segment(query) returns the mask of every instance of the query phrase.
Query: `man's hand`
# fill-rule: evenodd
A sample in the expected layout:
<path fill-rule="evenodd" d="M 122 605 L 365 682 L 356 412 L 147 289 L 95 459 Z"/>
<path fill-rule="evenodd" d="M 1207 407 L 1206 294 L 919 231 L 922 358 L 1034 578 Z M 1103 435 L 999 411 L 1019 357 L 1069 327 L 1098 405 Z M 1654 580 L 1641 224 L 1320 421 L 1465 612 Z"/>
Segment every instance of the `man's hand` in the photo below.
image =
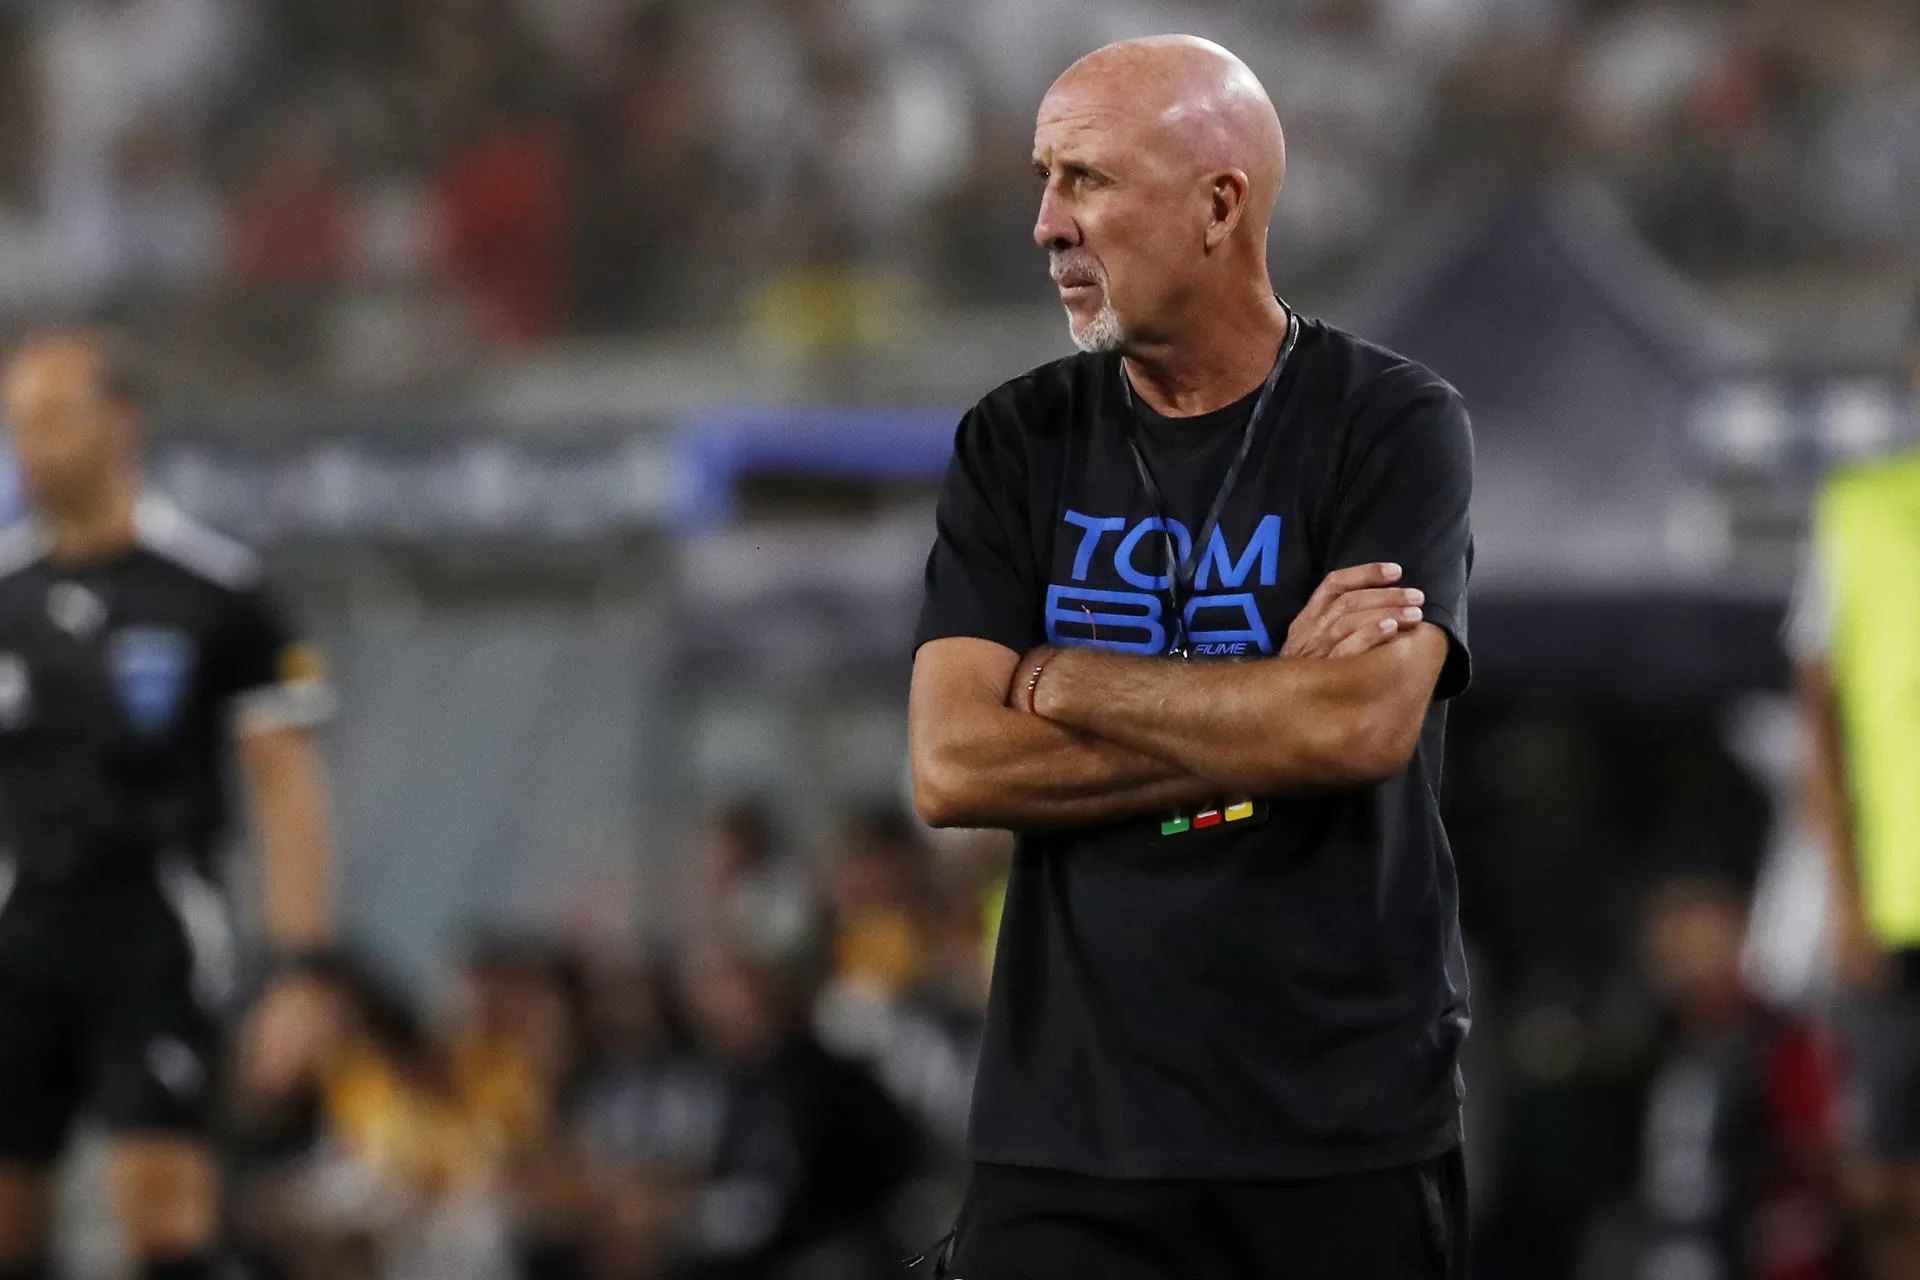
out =
<path fill-rule="evenodd" d="M 241 1109 L 255 1116 L 278 1112 L 314 1081 L 342 1035 L 342 1015 L 337 998 L 314 976 L 289 971 L 275 978 L 243 1018 L 235 1046 L 233 1090 Z"/>
<path fill-rule="evenodd" d="M 1398 588 L 1391 585 L 1401 579 L 1401 566 L 1390 563 L 1370 563 L 1337 570 L 1327 575 L 1291 625 L 1279 657 L 1286 659 L 1356 656 L 1390 640 L 1402 632 L 1415 630 L 1421 624 L 1424 595 L 1418 588 Z"/>

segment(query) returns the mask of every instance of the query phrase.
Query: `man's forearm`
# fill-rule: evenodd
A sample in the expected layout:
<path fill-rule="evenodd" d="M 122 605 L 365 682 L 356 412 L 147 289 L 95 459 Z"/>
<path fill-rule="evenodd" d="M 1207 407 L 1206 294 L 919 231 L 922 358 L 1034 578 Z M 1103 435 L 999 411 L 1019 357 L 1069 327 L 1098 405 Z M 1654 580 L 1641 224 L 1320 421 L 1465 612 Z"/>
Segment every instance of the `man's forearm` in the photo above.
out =
<path fill-rule="evenodd" d="M 1838 707 L 1829 673 L 1823 664 L 1804 663 L 1797 674 L 1800 707 L 1806 732 L 1807 752 L 1802 778 L 1802 800 L 1804 812 L 1829 863 L 1836 892 L 1850 896 L 1852 906 L 1860 901 L 1860 878 L 1855 852 L 1851 805 L 1846 791 L 1844 757 Z"/>
<path fill-rule="evenodd" d="M 1172 764 L 1076 730 L 1009 708 L 974 711 L 968 724 L 941 726 L 938 740 L 915 754 L 926 763 L 916 771 L 916 799 L 923 816 L 936 826 L 1020 828 L 1093 824 L 1166 810 L 1218 796 L 1218 786 Z"/>
<path fill-rule="evenodd" d="M 264 912 L 269 941 L 280 947 L 303 948 L 327 943 L 332 933 L 332 873 L 325 787 L 316 752 L 304 734 L 265 734 L 247 740 L 244 747 L 263 867 Z"/>
<path fill-rule="evenodd" d="M 1444 636 L 1429 628 L 1409 633 L 1358 657 L 1305 661 L 1271 659 L 1245 663 L 1189 663 L 1077 649 L 1061 652 L 1049 663 L 1035 692 L 1039 715 L 1211 780 L 1214 792 L 1258 794 L 1295 788 L 1352 785 L 1377 780 L 1405 765 L 1444 653 Z"/>

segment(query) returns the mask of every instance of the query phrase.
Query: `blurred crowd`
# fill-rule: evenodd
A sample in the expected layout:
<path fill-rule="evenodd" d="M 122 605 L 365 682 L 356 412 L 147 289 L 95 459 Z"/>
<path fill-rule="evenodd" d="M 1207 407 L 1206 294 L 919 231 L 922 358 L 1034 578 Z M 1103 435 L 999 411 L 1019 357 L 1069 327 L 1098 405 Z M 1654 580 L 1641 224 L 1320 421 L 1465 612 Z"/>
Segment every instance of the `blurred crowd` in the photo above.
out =
<path fill-rule="evenodd" d="M 1449 723 L 1447 822 L 1458 855 L 1473 980 L 1474 1024 L 1467 1055 L 1469 1152 L 1475 1178 L 1476 1280 L 1864 1280 L 1868 1272 L 1861 1224 L 1848 1206 L 1845 1064 L 1824 994 L 1771 981 L 1759 953 L 1782 944 L 1782 921 L 1760 901 L 1791 811 L 1774 775 L 1748 748 L 1783 728 L 1774 720 L 1741 721 L 1712 699 L 1665 702 L 1566 690 L 1477 693 L 1455 707 Z"/>
<path fill-rule="evenodd" d="M 239 1022 L 232 1076 L 232 1233 L 256 1280 L 881 1280 L 948 1230 L 965 1188 L 964 1137 L 1010 843 L 1003 835 L 931 833 L 894 808 L 848 810 L 814 845 L 798 846 L 759 804 L 738 802 L 707 815 L 689 845 L 670 935 L 638 955 L 548 934 L 475 932 L 437 1009 L 424 1008 L 358 953 L 313 957 Z M 1475 976 L 1469 1122 L 1479 1280 L 1863 1280 L 1863 1238 L 1847 1206 L 1841 1058 L 1817 1009 L 1783 998 L 1756 977 L 1750 921 L 1770 826 L 1764 784 L 1720 742 L 1713 707 L 1604 704 L 1574 696 L 1557 708 L 1489 692 L 1460 707 L 1446 789 Z"/>
<path fill-rule="evenodd" d="M 1007 850 L 995 839 L 934 848 L 902 814 L 884 809 L 848 814 L 816 857 L 783 850 L 761 809 L 744 803 L 717 812 L 699 835 L 676 940 L 642 956 L 598 954 L 546 938 L 480 933 L 470 941 L 444 1009 L 429 1017 L 360 955 L 311 956 L 244 1020 L 233 1063 L 233 1235 L 255 1280 L 878 1280 L 949 1227 L 962 1186 L 960 1151 L 990 959 L 985 942 Z"/>
<path fill-rule="evenodd" d="M 1920 133 L 1920 12 L 1903 0 L 973 0 L 342 0 L 0 0 L 0 322 L 57 309 L 106 311 L 160 336 L 178 368 L 212 379 L 324 374 L 356 384 L 404 384 L 565 336 L 751 319 L 816 348 L 872 341 L 899 307 L 1045 300 L 1028 240 L 1035 197 L 1027 165 L 1032 112 L 1049 79 L 1076 55 L 1114 36 L 1197 28 L 1235 47 L 1267 81 L 1289 130 L 1291 163 L 1276 234 L 1278 270 L 1291 286 L 1347 278 L 1436 208 L 1572 173 L 1605 179 L 1659 248 L 1706 273 L 1883 266 L 1920 257 Z"/>

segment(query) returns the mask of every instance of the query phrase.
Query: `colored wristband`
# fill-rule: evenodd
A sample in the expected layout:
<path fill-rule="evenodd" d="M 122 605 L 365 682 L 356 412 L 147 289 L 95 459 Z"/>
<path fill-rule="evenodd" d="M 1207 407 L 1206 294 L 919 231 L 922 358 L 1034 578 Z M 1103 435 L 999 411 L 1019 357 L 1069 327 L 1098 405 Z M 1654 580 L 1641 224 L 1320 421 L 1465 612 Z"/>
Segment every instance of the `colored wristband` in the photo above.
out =
<path fill-rule="evenodd" d="M 1036 704 L 1037 687 L 1042 674 L 1057 653 L 1050 653 L 1033 666 L 1028 676 L 1026 692 L 1027 709 L 1029 713 L 1037 715 Z"/>

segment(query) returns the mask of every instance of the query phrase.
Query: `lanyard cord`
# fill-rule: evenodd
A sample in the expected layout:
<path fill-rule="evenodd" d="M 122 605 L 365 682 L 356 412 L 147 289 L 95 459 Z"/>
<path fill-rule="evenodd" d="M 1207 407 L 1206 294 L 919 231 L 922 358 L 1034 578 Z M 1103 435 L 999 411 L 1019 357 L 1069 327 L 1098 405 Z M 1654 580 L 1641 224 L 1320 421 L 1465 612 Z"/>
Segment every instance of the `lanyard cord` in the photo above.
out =
<path fill-rule="evenodd" d="M 1236 454 L 1227 469 L 1200 529 L 1194 533 L 1185 557 L 1180 556 L 1168 509 L 1139 443 L 1138 422 L 1124 360 L 1120 363 L 1120 379 L 1123 399 L 1127 408 L 1127 441 L 1141 484 L 1159 525 L 1164 555 L 1166 586 L 1171 612 L 1171 642 L 1168 653 L 1186 658 L 1192 654 L 1185 614 L 1201 559 L 1216 530 L 1252 448 L 1260 419 L 1266 410 L 1298 338 L 1300 326 L 1297 316 L 1288 309 L 1288 332 L 1248 417 Z"/>

